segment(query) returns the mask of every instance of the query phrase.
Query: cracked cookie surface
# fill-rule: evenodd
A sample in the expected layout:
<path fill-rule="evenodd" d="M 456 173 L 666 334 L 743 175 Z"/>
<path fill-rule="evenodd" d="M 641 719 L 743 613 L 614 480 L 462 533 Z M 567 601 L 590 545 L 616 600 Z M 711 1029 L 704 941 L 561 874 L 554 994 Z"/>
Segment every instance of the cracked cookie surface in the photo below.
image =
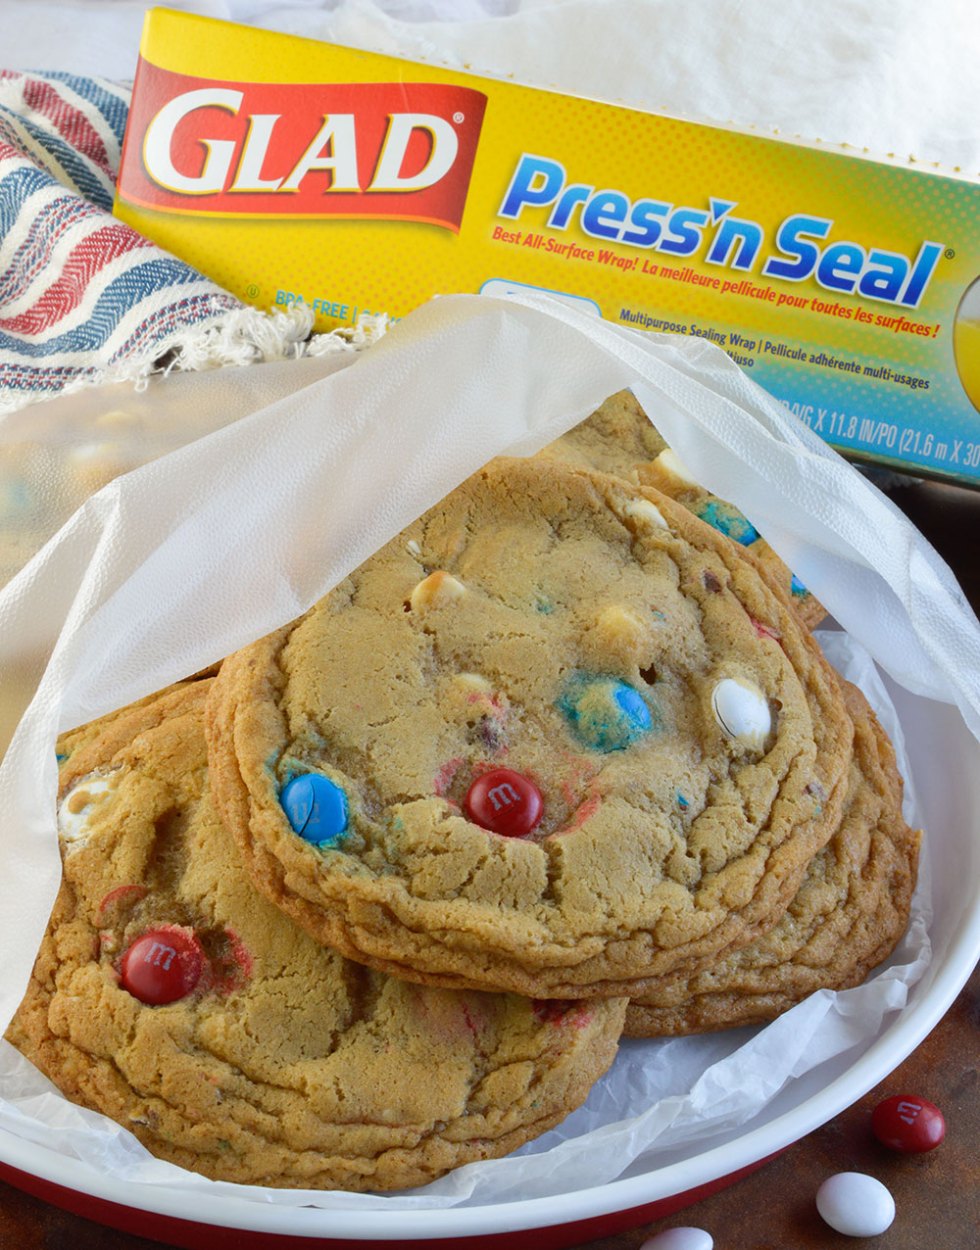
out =
<path fill-rule="evenodd" d="M 762 937 L 733 953 L 720 955 L 709 967 L 688 975 L 678 971 L 629 1005 L 626 1034 L 633 1037 L 674 1036 L 760 1023 L 774 1018 L 820 988 L 838 990 L 859 984 L 871 970 L 886 959 L 906 929 L 916 878 L 920 832 L 909 827 L 902 816 L 902 782 L 897 770 L 894 750 L 866 699 L 857 688 L 845 682 L 844 695 L 856 729 L 849 786 L 840 826 L 827 846 L 814 857 L 798 893 L 777 925 Z"/>
<path fill-rule="evenodd" d="M 786 602 L 732 543 L 693 520 L 683 507 L 613 478 L 532 459 L 494 461 L 383 548 L 298 621 L 226 659 L 212 690 L 207 715 L 212 788 L 259 889 L 319 940 L 368 965 L 424 983 L 513 990 L 538 997 L 587 997 L 639 992 L 646 980 L 750 939 L 774 923 L 796 892 L 809 859 L 827 842 L 840 816 L 852 731 L 835 676 Z M 516 835 L 495 827 L 502 809 L 532 800 L 534 788 L 542 808 Z"/>
<path fill-rule="evenodd" d="M 740 512 L 731 505 L 708 492 L 690 476 L 629 390 L 615 393 L 588 418 L 537 454 L 543 458 L 608 473 L 642 486 L 651 486 L 683 504 L 690 512 L 743 547 L 756 559 L 788 599 L 807 628 L 816 628 L 826 616 L 826 610 Z"/>
<path fill-rule="evenodd" d="M 502 1155 L 556 1124 L 583 1099 L 615 1055 L 626 1001 L 538 1003 L 513 995 L 452 991 L 395 981 L 322 947 L 254 891 L 210 800 L 202 719 L 208 679 L 175 688 L 105 720 L 96 736 L 77 731 L 64 743 L 59 817 L 65 877 L 27 994 L 7 1036 L 71 1098 L 115 1118 L 158 1156 L 216 1179 L 287 1187 L 385 1190 L 422 1184 L 463 1163 Z"/>

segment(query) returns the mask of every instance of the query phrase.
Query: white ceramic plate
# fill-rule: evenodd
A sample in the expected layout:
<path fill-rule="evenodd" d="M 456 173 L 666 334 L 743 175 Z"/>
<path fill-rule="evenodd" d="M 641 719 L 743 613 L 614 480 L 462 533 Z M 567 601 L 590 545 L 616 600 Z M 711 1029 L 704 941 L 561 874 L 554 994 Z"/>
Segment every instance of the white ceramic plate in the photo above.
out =
<path fill-rule="evenodd" d="M 0 1173 L 15 1183 L 24 1183 L 6 1170 L 14 1168 L 39 1182 L 24 1187 L 91 1217 L 187 1245 L 207 1245 L 208 1229 L 238 1229 L 261 1235 L 263 1245 L 289 1244 L 289 1238 L 325 1239 L 324 1245 L 409 1242 L 423 1243 L 484 1237 L 483 1245 L 522 1245 L 521 1232 L 549 1229 L 546 1241 L 536 1232 L 534 1245 L 568 1245 L 655 1218 L 695 1200 L 703 1186 L 713 1187 L 778 1152 L 839 1113 L 887 1076 L 926 1036 L 952 1003 L 980 956 L 980 749 L 953 708 L 920 699 L 894 686 L 889 687 L 905 731 L 913 776 L 928 832 L 922 849 L 931 866 L 935 915 L 930 929 L 935 958 L 921 981 L 912 988 L 909 1005 L 829 1080 L 818 1069 L 789 1084 L 765 1111 L 741 1129 L 654 1165 L 638 1160 L 623 1178 L 611 1183 L 550 1198 L 438 1210 L 392 1211 L 268 1207 L 223 1196 L 197 1194 L 190 1212 L 187 1194 L 155 1185 L 126 1185 L 101 1175 L 81 1161 L 66 1158 L 0 1131 Z M 185 1226 L 169 1223 L 174 1219 L 194 1222 Z M 119 1204 L 113 1212 L 103 1202 Z"/>

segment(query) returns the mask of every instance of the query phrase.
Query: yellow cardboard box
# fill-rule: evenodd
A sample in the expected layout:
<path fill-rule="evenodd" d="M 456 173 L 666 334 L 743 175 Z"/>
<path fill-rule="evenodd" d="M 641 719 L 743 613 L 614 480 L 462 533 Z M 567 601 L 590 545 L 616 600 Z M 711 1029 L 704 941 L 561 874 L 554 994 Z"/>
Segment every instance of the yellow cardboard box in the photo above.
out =
<path fill-rule="evenodd" d="M 725 348 L 747 372 L 833 444 L 856 457 L 980 486 L 980 185 L 962 178 L 851 154 L 708 126 L 158 8 L 147 15 L 117 193 L 116 214 L 241 297 L 261 307 L 308 304 L 320 329 L 354 322 L 363 311 L 398 318 L 436 293 L 541 289 L 631 327 L 704 336 Z"/>

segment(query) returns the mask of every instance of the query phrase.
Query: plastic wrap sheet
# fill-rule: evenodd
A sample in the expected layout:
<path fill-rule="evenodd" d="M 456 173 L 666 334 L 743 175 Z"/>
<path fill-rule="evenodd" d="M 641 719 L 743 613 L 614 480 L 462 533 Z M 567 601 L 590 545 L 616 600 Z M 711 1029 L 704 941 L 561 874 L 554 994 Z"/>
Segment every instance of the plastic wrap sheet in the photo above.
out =
<path fill-rule="evenodd" d="M 825 640 L 835 662 L 861 684 L 898 742 L 902 741 L 873 660 L 916 694 L 956 704 L 976 736 L 980 727 L 980 630 L 948 569 L 906 519 L 873 487 L 704 341 L 653 336 L 600 322 L 552 302 L 458 296 L 432 301 L 353 362 L 116 480 L 88 501 L 0 596 L 0 672 L 27 652 L 48 663 L 0 771 L 0 922 L 4 936 L 0 1018 L 9 1019 L 23 991 L 58 883 L 55 740 L 58 733 L 193 673 L 301 613 L 361 561 L 495 454 L 531 454 L 582 419 L 608 395 L 629 384 L 699 479 L 744 510 L 850 633 Z M 563 1125 L 509 1158 L 467 1166 L 418 1192 L 380 1197 L 222 1186 L 153 1159 L 126 1131 L 67 1102 L 5 1043 L 0 1049 L 0 1126 L 126 1179 L 226 1190 L 265 1203 L 354 1207 L 450 1206 L 556 1194 L 614 1178 L 636 1161 L 712 1139 L 752 1118 L 790 1082 L 823 1065 L 831 1072 L 902 1007 L 930 960 L 928 879 L 923 875 L 909 932 L 887 965 L 864 985 L 838 994 L 819 992 L 768 1027 L 696 1038 L 625 1044 L 611 1072 Z"/>

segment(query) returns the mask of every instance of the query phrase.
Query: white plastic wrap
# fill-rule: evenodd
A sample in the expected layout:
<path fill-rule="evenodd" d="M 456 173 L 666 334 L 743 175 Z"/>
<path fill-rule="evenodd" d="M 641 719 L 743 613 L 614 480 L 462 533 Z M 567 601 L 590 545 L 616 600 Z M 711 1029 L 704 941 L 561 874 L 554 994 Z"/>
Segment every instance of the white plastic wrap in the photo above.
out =
<path fill-rule="evenodd" d="M 755 386 L 717 349 L 705 341 L 652 336 L 601 322 L 551 302 L 457 296 L 428 303 L 347 367 L 111 483 L 81 509 L 0 598 L 0 671 L 26 652 L 51 658 L 0 771 L 0 925 L 4 933 L 0 1024 L 17 1008 L 57 886 L 59 864 L 55 818 L 56 734 L 191 673 L 296 616 L 384 542 L 496 453 L 531 454 L 583 418 L 609 394 L 631 384 L 666 436 L 705 485 L 740 506 L 836 616 L 896 680 L 923 696 L 955 703 L 980 737 L 980 630 L 948 570 L 911 525 L 876 490 Z M 909 933 L 885 969 L 856 990 L 815 995 L 766 1029 L 663 1042 L 628 1043 L 587 1104 L 553 1132 L 508 1159 L 471 1165 L 412 1195 L 358 1196 L 218 1185 L 152 1159 L 127 1132 L 62 1100 L 9 1046 L 0 1047 L 0 1128 L 80 1157 L 121 1178 L 233 1192 L 259 1202 L 351 1208 L 441 1206 L 561 1193 L 616 1177 L 637 1158 L 710 1139 L 749 1120 L 787 1085 L 876 1036 L 886 1016 L 900 1009 L 929 961 L 927 882 L 922 883 Z M 887 698 L 860 645 L 843 651 L 839 634 L 827 641 L 837 664 L 864 664 L 860 683 L 887 719 Z"/>

